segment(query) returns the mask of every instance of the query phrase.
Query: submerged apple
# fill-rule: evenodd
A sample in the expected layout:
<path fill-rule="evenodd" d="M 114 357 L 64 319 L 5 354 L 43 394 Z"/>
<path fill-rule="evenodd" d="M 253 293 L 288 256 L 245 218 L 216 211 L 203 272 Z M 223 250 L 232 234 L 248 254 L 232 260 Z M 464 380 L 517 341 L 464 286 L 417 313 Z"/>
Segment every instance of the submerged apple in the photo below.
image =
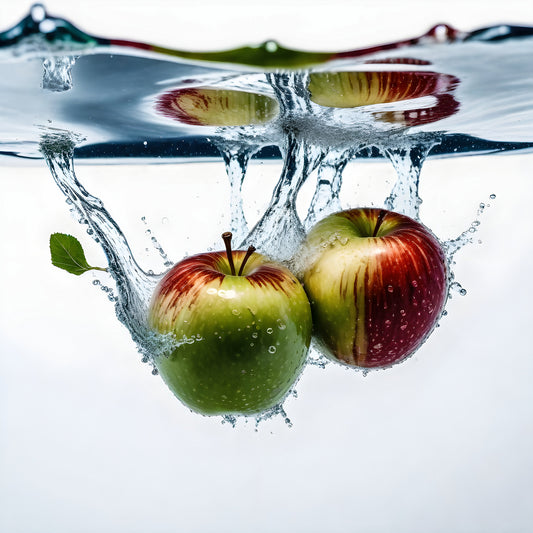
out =
<path fill-rule="evenodd" d="M 227 414 L 254 414 L 274 406 L 282 400 L 299 375 L 303 367 L 311 336 L 311 312 L 308 300 L 302 286 L 289 270 L 258 253 L 252 247 L 247 251 L 231 251 L 231 233 L 223 234 L 227 251 L 200 254 L 185 259 L 176 265 L 165 275 L 154 292 L 149 311 L 149 325 L 160 334 L 172 334 L 176 344 L 170 356 L 155 357 L 155 364 L 162 377 L 171 390 L 182 402 L 195 411 L 206 415 Z"/>
<path fill-rule="evenodd" d="M 303 252 L 306 263 L 303 279 L 304 287 L 311 303 L 315 336 L 328 356 L 349 365 L 367 368 L 388 366 L 409 356 L 422 344 L 434 327 L 443 309 L 447 293 L 447 270 L 445 257 L 439 242 L 425 226 L 406 216 L 382 209 L 364 208 L 344 211 L 328 216 L 310 230 Z"/>

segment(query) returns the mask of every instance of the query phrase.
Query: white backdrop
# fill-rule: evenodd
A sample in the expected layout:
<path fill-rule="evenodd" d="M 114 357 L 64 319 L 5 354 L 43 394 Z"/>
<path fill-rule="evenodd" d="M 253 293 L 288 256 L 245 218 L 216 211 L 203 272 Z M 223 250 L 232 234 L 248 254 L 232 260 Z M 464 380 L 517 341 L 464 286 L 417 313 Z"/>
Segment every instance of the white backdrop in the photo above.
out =
<path fill-rule="evenodd" d="M 457 254 L 456 275 L 469 294 L 452 298 L 441 326 L 414 357 L 391 370 L 362 376 L 334 365 L 306 370 L 298 386 L 298 398 L 286 402 L 293 428 L 276 419 L 258 426 L 240 421 L 236 428 L 190 413 L 141 362 L 127 331 L 119 324 L 105 295 L 92 285 L 92 273 L 78 278 L 50 266 L 48 246 L 49 233 L 61 231 L 82 237 L 91 264 L 102 264 L 102 253 L 71 218 L 63 198 L 44 166 L 0 166 L 0 530 L 11 533 L 134 532 L 393 532 L 527 532 L 532 530 L 533 352 L 530 341 L 533 257 L 530 223 L 533 155 L 513 155 L 427 161 L 422 174 L 422 218 L 442 239 L 455 236 L 471 224 L 480 202 L 492 204 L 481 218 L 480 241 Z M 329 2 L 269 2 L 263 9 L 244 1 L 214 2 L 94 2 L 78 5 L 59 0 L 46 2 L 49 10 L 96 34 L 143 40 L 184 48 L 222 48 L 274 38 L 289 46 L 316 49 L 342 49 L 418 35 L 437 22 L 447 22 L 466 30 L 498 22 L 533 24 L 533 14 L 525 2 L 509 0 L 500 7 L 482 2 Z M 189 165 L 78 167 L 78 176 L 91 192 L 100 197 L 125 232 L 141 262 L 147 265 L 149 243 L 142 216 L 174 259 L 210 246 L 228 219 L 225 201 L 228 193 L 223 167 L 217 164 Z M 390 189 L 394 172 L 386 163 L 358 163 L 347 168 L 343 199 L 346 205 L 380 203 Z M 280 169 L 276 164 L 254 164 L 245 187 L 249 217 L 257 216 Z M 9 27 L 25 14 L 25 6 L 0 5 L 0 29 Z"/>

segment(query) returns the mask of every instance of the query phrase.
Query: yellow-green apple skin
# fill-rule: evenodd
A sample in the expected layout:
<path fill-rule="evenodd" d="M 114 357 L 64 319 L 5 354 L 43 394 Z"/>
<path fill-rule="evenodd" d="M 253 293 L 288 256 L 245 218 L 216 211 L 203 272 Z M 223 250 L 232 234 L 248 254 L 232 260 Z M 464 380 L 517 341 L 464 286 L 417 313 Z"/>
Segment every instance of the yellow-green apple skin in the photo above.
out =
<path fill-rule="evenodd" d="M 382 209 L 362 208 L 344 211 L 325 217 L 310 230 L 302 252 L 305 261 L 303 284 L 312 306 L 314 333 L 325 354 L 334 360 L 352 366 L 364 368 L 387 367 L 404 359 L 416 351 L 434 328 L 444 308 L 448 288 L 446 259 L 439 241 L 425 226 L 409 217 Z"/>
<path fill-rule="evenodd" d="M 199 126 L 218 126 L 222 127 L 260 125 L 274 120 L 279 115 L 279 105 L 277 100 L 262 94 L 235 90 L 204 87 L 189 87 L 170 91 L 160 96 L 155 107 L 159 113 L 169 118 L 187 124 Z"/>
<path fill-rule="evenodd" d="M 170 356 L 155 357 L 155 364 L 161 376 L 175 396 L 194 411 L 206 415 L 250 415 L 262 412 L 281 402 L 297 379 L 304 366 L 311 336 L 311 312 L 309 302 L 301 284 L 287 268 L 271 261 L 259 253 L 253 253 L 246 263 L 241 275 L 232 275 L 226 252 L 211 252 L 190 257 L 175 265 L 164 277 L 156 288 L 149 309 L 149 326 L 158 333 L 174 336 L 175 346 Z M 232 255 L 237 273 L 245 256 L 245 251 L 233 251 Z"/>

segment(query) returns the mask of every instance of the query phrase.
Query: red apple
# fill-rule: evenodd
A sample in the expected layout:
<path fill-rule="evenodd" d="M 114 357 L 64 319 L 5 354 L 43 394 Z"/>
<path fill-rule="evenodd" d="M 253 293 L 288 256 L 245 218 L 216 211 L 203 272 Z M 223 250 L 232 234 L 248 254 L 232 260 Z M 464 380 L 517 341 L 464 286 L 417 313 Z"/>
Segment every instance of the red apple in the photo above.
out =
<path fill-rule="evenodd" d="M 447 264 L 441 245 L 434 235 L 422 224 L 406 216 L 382 209 L 362 208 L 344 211 L 328 216 L 313 227 L 307 236 L 303 256 L 305 263 L 303 278 L 304 287 L 311 303 L 315 336 L 328 356 L 347 365 L 368 368 L 389 366 L 406 358 L 419 348 L 435 326 L 443 309 L 447 294 Z"/>
<path fill-rule="evenodd" d="M 253 246 L 247 251 L 231 251 L 229 232 L 225 237 L 227 248 L 225 252 L 204 253 L 187 258 L 174 266 L 164 277 L 156 288 L 149 308 L 149 324 L 158 333 L 174 336 L 174 347 L 170 356 L 156 356 L 154 362 L 162 377 L 173 393 L 185 404 L 195 411 L 206 415 L 227 414 L 252 414 L 261 412 L 279 403 L 288 392 L 303 368 L 311 336 L 311 312 L 308 300 L 301 284 L 288 269 L 253 251 Z"/>

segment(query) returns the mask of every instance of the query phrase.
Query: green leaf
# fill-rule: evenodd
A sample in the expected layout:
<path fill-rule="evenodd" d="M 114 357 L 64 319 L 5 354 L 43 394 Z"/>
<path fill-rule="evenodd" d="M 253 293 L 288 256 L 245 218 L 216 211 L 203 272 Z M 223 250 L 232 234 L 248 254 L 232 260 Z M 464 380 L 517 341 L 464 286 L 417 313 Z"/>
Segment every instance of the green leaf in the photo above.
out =
<path fill-rule="evenodd" d="M 52 263 L 55 266 L 75 275 L 80 275 L 90 270 L 99 270 L 106 271 L 105 268 L 91 266 L 87 263 L 83 249 L 79 241 L 73 236 L 60 233 L 55 233 L 50 236 L 50 248 Z"/>

